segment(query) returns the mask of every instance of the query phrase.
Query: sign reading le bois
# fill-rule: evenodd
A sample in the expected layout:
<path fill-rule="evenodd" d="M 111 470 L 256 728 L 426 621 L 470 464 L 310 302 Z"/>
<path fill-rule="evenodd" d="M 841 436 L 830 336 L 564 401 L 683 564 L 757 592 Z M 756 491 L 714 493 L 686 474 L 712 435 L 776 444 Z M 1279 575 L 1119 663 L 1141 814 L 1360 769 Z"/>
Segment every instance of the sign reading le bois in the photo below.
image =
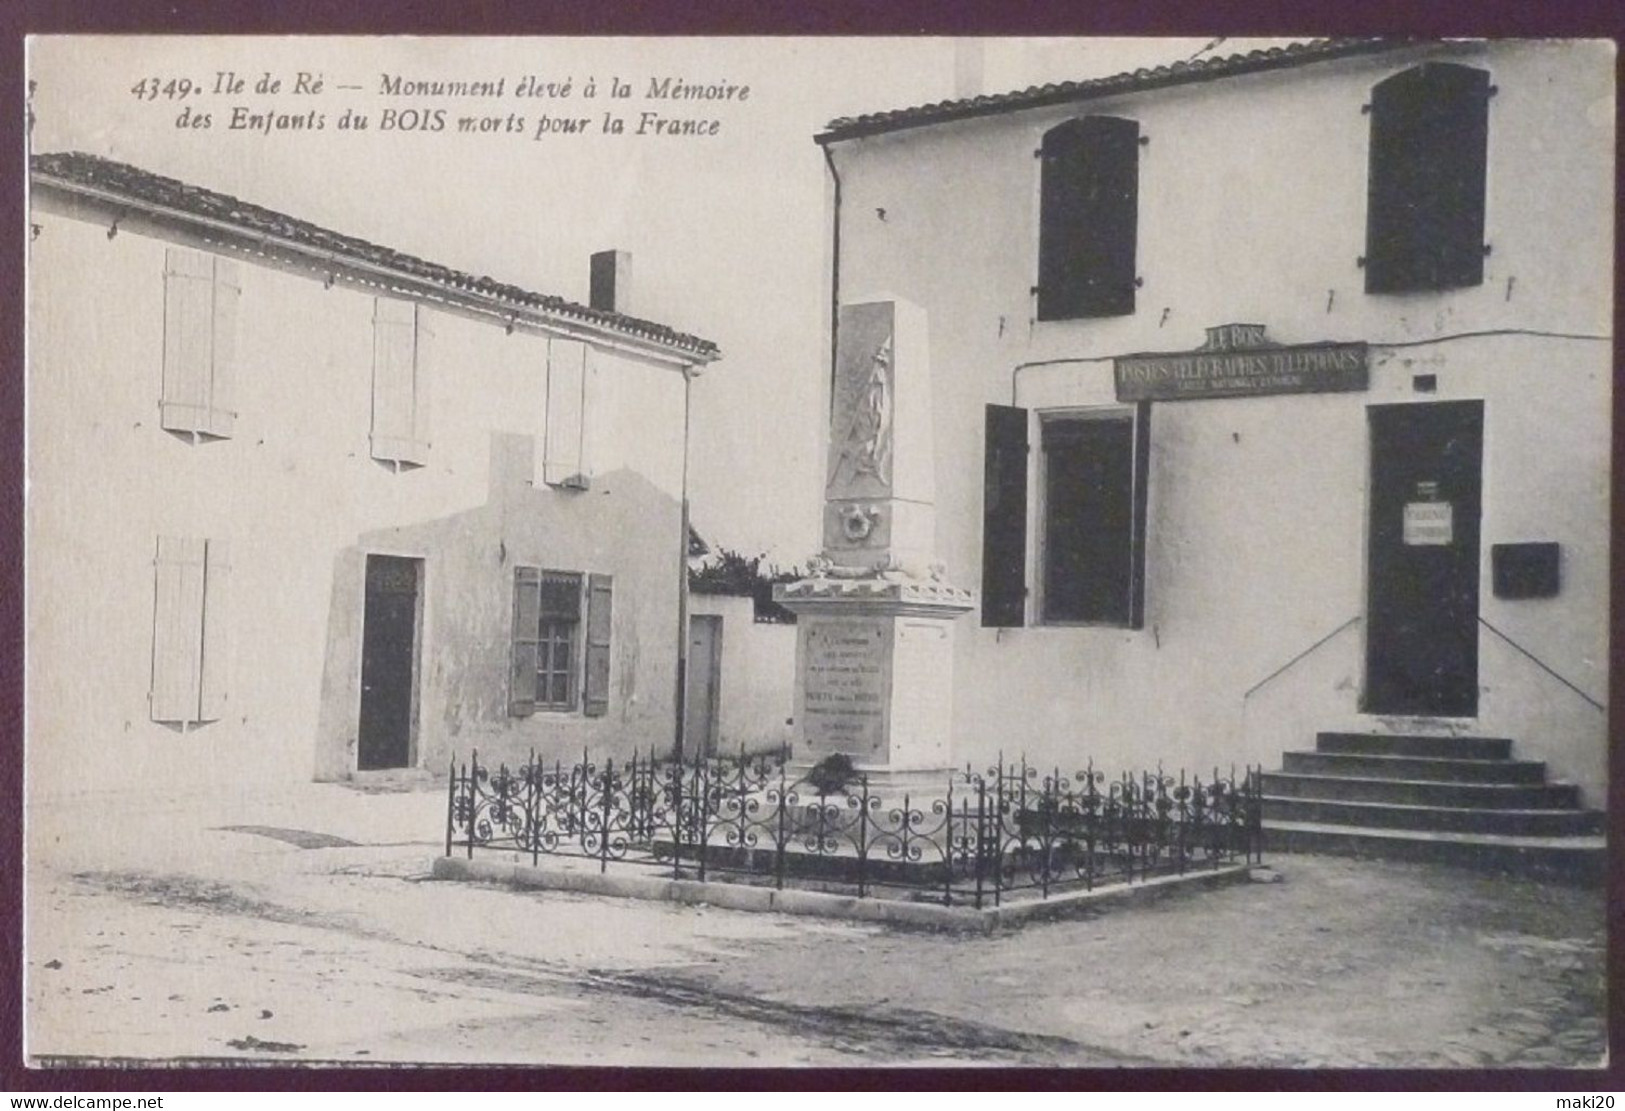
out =
<path fill-rule="evenodd" d="M 1266 340 L 1264 325 L 1230 324 L 1207 329 L 1207 341 L 1192 352 L 1130 355 L 1114 359 L 1116 394 L 1119 401 L 1180 400 L 1293 393 L 1352 391 L 1368 389 L 1369 373 L 1365 343 L 1331 343 L 1285 346 Z"/>

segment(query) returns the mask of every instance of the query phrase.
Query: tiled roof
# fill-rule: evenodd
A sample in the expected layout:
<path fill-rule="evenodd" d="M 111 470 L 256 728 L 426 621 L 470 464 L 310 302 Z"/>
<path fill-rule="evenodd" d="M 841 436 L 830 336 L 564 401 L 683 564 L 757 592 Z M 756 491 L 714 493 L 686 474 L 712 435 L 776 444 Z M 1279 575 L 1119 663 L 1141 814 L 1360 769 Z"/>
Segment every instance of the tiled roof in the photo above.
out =
<path fill-rule="evenodd" d="M 219 193 L 98 156 L 77 152 L 35 154 L 31 160 L 34 179 L 88 187 L 104 193 L 235 226 L 250 234 L 265 234 L 338 260 L 385 268 L 457 292 L 483 297 L 665 346 L 710 361 L 721 354 L 713 342 L 658 324 L 462 272 Z"/>
<path fill-rule="evenodd" d="M 1193 61 L 1184 61 L 1097 78 L 1033 86 L 1017 91 L 942 102 L 835 119 L 815 138 L 822 144 L 951 121 L 1108 96 L 1289 67 L 1353 55 L 1380 52 L 1412 44 L 1404 40 L 1368 38 L 1318 40 Z"/>

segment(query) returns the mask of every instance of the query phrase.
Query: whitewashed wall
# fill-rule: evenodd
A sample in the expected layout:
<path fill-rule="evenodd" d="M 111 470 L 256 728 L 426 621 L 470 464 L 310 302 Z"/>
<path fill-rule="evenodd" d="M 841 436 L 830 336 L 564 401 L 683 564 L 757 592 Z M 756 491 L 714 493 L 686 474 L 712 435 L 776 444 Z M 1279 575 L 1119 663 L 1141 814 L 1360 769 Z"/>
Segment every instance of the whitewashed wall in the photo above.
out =
<path fill-rule="evenodd" d="M 970 616 L 957 628 L 955 758 L 983 759 L 1015 746 L 1064 769 L 1089 756 L 1106 765 L 1278 762 L 1281 749 L 1311 745 L 1315 729 L 1383 724 L 1356 714 L 1364 648 L 1359 625 L 1243 704 L 1246 690 L 1363 610 L 1368 404 L 1414 400 L 1485 400 L 1482 614 L 1596 699 L 1606 700 L 1609 413 L 1611 409 L 1613 54 L 1608 44 L 1507 43 L 1420 49 L 906 131 L 835 146 L 842 187 L 840 298 L 849 303 L 895 294 L 927 309 L 935 396 L 937 546 L 955 583 L 980 584 L 983 405 L 1016 403 L 1034 409 L 1113 403 L 1111 356 L 1196 348 L 1208 326 L 1235 321 L 1264 323 L 1276 342 L 1367 341 L 1373 345 L 1370 393 L 1167 403 L 1153 407 L 1146 628 L 980 628 Z M 1434 55 L 1489 69 L 1498 91 L 1490 106 L 1485 282 L 1444 293 L 1366 296 L 1357 259 L 1364 251 L 1368 118 L 1360 111 L 1376 81 Z M 1150 141 L 1141 150 L 1137 312 L 1115 319 L 1034 322 L 1038 170 L 1033 154 L 1048 127 L 1085 112 L 1133 117 Z M 1484 633 L 1478 733 L 1513 736 L 1519 755 L 1545 759 L 1600 805 L 1605 781 L 1605 717 Z M 1538 538 L 1563 544 L 1563 594 L 1547 601 L 1502 602 L 1490 596 L 1490 544 Z M 1520 329 L 1604 339 L 1451 336 Z M 1437 374 L 1437 394 L 1412 393 L 1416 373 Z M 1013 373 L 1023 363 L 1074 360 Z"/>
<path fill-rule="evenodd" d="M 742 744 L 749 753 L 777 749 L 791 742 L 794 701 L 796 625 L 756 623 L 752 598 L 690 593 L 689 611 L 693 615 L 716 615 L 722 618 L 721 681 L 718 734 L 721 753 L 738 752 Z"/>
<path fill-rule="evenodd" d="M 388 531 L 460 520 L 500 501 L 492 497 L 492 433 L 541 438 L 547 341 L 435 310 L 430 386 L 432 444 L 426 466 L 397 473 L 369 457 L 373 297 L 341 283 L 330 289 L 316 276 L 243 263 L 234 436 L 194 445 L 160 428 L 157 421 L 164 334 L 164 252 L 170 244 L 129 219 L 111 239 L 106 224 L 54 212 L 36 198 L 30 260 L 28 410 L 28 771 L 44 792 L 163 784 L 167 790 L 310 779 L 317 762 L 319 716 L 331 732 L 356 729 L 361 552 L 398 550 Z M 596 725 L 600 734 L 617 727 L 640 742 L 669 738 L 676 646 L 683 385 L 677 372 L 595 353 L 590 396 L 594 470 L 610 479 L 581 494 L 529 489 L 532 505 L 555 505 L 560 520 L 585 533 L 570 545 L 619 570 L 615 674 L 647 673 L 633 726 L 615 716 Z M 183 734 L 149 720 L 155 539 L 158 535 L 226 537 L 232 548 L 230 703 L 226 717 Z M 499 573 L 483 586 L 466 577 L 459 589 L 496 591 L 481 600 L 491 628 L 458 625 L 459 590 L 437 591 L 430 566 L 422 660 L 434 662 L 449 636 L 495 637 L 501 668 L 487 664 L 481 683 L 505 683 L 511 588 Z M 423 697 L 419 759 L 435 761 L 455 739 L 445 690 L 456 684 L 444 669 Z M 479 533 L 442 535 L 440 550 L 497 551 L 499 521 Z M 510 558 L 547 559 L 550 549 L 537 543 Z"/>

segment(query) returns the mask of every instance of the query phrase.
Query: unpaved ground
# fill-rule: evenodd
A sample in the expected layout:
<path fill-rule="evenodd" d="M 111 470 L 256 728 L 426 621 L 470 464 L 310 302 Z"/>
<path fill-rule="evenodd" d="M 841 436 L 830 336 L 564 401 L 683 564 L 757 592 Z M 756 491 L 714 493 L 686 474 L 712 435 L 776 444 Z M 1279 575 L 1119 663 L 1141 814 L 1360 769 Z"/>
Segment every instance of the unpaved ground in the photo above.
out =
<path fill-rule="evenodd" d="M 1145 905 L 976 938 L 840 922 L 438 882 L 427 879 L 433 836 L 439 800 L 435 795 L 374 799 L 330 788 L 264 809 L 259 831 L 230 830 L 204 807 L 110 819 L 120 834 L 86 848 L 52 812 L 35 814 L 28 877 L 27 1051 L 35 1057 L 470 1062 L 684 1065 L 1022 1064 L 1026 1065 L 1595 1066 L 1604 1054 L 1604 912 L 1601 892 L 1491 878 L 1423 866 L 1286 856 L 1273 862 L 1285 881 L 1176 895 Z"/>
<path fill-rule="evenodd" d="M 1122 1058 L 1177 1065 L 1453 1067 L 1596 1065 L 1605 1053 L 1604 938 L 1600 895 L 1560 887 L 1522 886 L 1436 868 L 1313 857 L 1287 857 L 1274 862 L 1285 882 L 1183 894 L 1091 919 L 1033 925 L 985 943 L 935 935 L 877 933 L 838 960 L 851 974 L 818 976 L 818 962 L 832 955 L 810 950 L 747 970 L 733 964 L 703 968 L 693 979 L 709 986 L 820 1005 L 853 999 L 855 976 L 871 996 L 940 1014 L 972 1014 L 1005 1030 L 1071 1038 Z"/>

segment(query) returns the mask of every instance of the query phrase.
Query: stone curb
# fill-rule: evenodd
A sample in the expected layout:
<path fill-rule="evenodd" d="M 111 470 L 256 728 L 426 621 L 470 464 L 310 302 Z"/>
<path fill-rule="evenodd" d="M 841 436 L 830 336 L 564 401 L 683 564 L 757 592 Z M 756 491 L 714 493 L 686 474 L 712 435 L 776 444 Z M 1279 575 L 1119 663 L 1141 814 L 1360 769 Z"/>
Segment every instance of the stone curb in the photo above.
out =
<path fill-rule="evenodd" d="M 1144 901 L 1190 887 L 1214 887 L 1246 880 L 1251 866 L 1238 863 L 1206 871 L 1158 877 L 1134 884 L 1118 884 L 1092 891 L 1072 891 L 1049 898 L 983 908 L 902 901 L 730 883 L 683 880 L 644 875 L 554 870 L 508 860 L 441 856 L 432 861 L 434 879 L 508 883 L 515 886 L 596 895 L 711 906 L 751 912 L 774 912 L 838 918 L 986 934 L 1000 927 L 1085 913 L 1106 904 L 1116 905 Z"/>

